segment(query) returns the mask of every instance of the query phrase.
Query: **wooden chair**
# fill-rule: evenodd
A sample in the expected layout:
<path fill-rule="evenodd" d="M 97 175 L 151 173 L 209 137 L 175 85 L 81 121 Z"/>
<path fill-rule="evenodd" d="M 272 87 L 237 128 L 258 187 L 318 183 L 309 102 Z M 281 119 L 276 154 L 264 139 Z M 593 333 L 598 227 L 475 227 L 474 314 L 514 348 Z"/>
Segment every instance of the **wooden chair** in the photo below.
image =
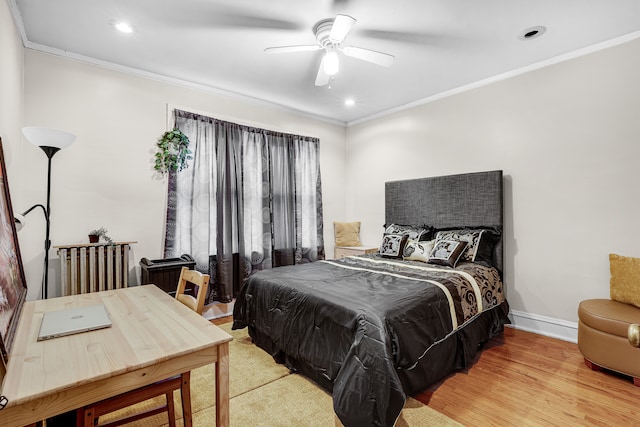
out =
<path fill-rule="evenodd" d="M 76 427 L 93 427 L 98 424 L 104 427 L 114 427 L 160 413 L 167 412 L 169 426 L 175 427 L 175 412 L 173 394 L 173 390 L 180 390 L 183 414 L 184 427 L 192 427 L 192 421 L 190 391 L 190 371 L 181 374 L 92 404 L 78 410 L 76 414 Z M 199 314 L 202 314 L 209 283 L 209 276 L 193 270 L 183 267 L 181 271 L 175 298 L 179 301 Z M 98 423 L 99 417 L 161 395 L 165 395 L 166 403 L 158 407 L 139 413 L 121 418 L 102 425 Z M 196 298 L 184 293 L 188 282 L 198 286 Z"/>
<path fill-rule="evenodd" d="M 175 298 L 179 301 L 199 314 L 202 314 L 204 309 L 204 304 L 207 294 L 209 279 L 209 275 L 205 275 L 195 270 L 190 270 L 186 267 L 182 267 Z M 198 285 L 197 296 L 195 297 L 185 293 L 187 289 L 187 283 Z"/>

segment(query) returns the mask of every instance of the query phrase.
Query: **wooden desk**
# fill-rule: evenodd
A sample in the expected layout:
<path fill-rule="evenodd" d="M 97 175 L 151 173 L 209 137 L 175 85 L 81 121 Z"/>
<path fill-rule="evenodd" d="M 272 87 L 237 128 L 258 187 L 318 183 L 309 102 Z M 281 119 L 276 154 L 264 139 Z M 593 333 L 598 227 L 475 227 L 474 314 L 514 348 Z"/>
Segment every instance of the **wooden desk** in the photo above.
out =
<path fill-rule="evenodd" d="M 229 412 L 228 342 L 233 338 L 221 329 L 173 299 L 153 284 L 136 287 L 29 302 L 25 303 L 10 356 L 2 392 L 9 402 L 0 412 L 0 423 L 3 427 L 24 426 L 139 387 L 212 363 L 216 363 L 216 426 L 229 426 Z M 39 342 L 37 337 L 44 312 L 103 303 L 110 314 L 113 327 Z"/>

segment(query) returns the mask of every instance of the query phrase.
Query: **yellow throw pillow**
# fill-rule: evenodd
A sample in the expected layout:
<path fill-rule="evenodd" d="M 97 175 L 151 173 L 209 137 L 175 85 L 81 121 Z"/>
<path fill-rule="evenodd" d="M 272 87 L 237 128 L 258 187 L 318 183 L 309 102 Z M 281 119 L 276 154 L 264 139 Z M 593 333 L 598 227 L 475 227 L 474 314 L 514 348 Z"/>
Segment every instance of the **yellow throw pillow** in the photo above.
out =
<path fill-rule="evenodd" d="M 362 246 L 360 239 L 360 222 L 334 222 L 334 226 L 335 246 Z"/>
<path fill-rule="evenodd" d="M 640 258 L 627 257 L 614 254 L 609 254 L 611 278 L 610 279 L 610 296 L 611 300 L 634 305 L 640 308 Z"/>

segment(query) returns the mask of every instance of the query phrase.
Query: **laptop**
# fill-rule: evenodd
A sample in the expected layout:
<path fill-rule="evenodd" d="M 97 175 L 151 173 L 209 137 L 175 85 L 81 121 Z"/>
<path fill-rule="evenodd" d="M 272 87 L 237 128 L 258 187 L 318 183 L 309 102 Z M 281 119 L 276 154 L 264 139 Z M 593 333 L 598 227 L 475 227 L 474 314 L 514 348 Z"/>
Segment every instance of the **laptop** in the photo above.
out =
<path fill-rule="evenodd" d="M 73 334 L 111 327 L 112 325 L 109 315 L 104 305 L 96 305 L 49 312 L 44 313 L 39 334 L 37 340 L 41 341 Z"/>

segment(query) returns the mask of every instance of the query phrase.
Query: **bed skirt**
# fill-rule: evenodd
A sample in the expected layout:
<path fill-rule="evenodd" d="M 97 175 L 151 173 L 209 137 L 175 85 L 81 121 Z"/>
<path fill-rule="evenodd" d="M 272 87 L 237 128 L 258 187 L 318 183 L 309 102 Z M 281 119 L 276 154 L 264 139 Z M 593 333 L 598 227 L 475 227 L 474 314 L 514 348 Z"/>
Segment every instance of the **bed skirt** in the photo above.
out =
<path fill-rule="evenodd" d="M 455 371 L 469 367 L 478 352 L 488 340 L 502 333 L 505 325 L 511 323 L 508 317 L 509 306 L 506 300 L 500 305 L 485 311 L 444 339 L 430 348 L 422 359 L 411 370 L 396 369 L 405 393 L 409 396 L 422 391 Z M 248 331 L 254 343 L 271 355 L 277 363 L 284 364 L 292 371 L 301 373 L 311 379 L 321 387 L 330 393 L 333 389 L 333 381 L 324 374 L 324 370 L 295 359 L 286 354 L 268 337 L 260 333 L 254 328 L 249 326 Z"/>

